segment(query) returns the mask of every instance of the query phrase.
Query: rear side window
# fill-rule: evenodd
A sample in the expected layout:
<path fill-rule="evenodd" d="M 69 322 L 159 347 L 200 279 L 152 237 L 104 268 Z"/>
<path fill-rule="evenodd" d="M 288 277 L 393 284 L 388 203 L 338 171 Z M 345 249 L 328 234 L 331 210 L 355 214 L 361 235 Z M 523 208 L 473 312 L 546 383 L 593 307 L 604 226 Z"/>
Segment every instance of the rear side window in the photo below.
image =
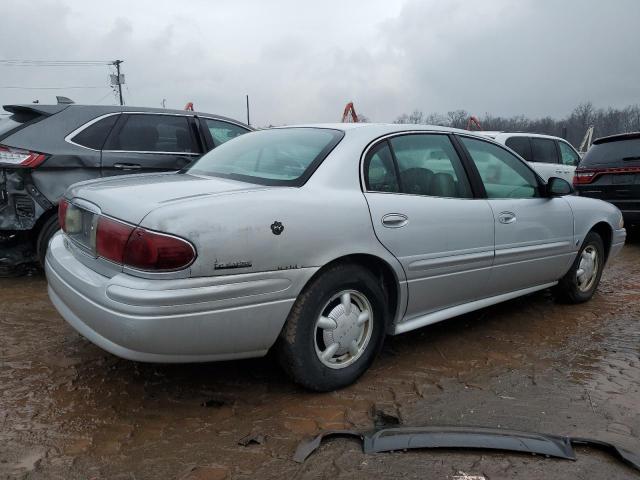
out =
<path fill-rule="evenodd" d="M 580 159 L 579 155 L 575 151 L 575 150 L 566 143 L 562 141 L 558 141 L 559 148 L 561 157 L 561 164 L 575 166 L 579 163 Z"/>
<path fill-rule="evenodd" d="M 618 166 L 640 165 L 640 138 L 631 138 L 633 139 L 620 140 L 594 144 L 590 148 L 580 163 L 580 167 L 597 165 Z"/>
<path fill-rule="evenodd" d="M 431 196 L 458 198 L 471 198 L 472 194 L 463 166 L 450 140 L 447 135 L 425 134 L 410 134 L 391 138 L 389 142 L 396 157 L 402 193 Z"/>
<path fill-rule="evenodd" d="M 385 141 L 373 147 L 369 152 L 365 161 L 366 182 L 367 190 L 381 192 L 390 192 L 395 193 L 399 192 L 399 185 L 390 149 L 388 143 Z"/>
<path fill-rule="evenodd" d="M 124 114 L 121 125 L 116 128 L 108 140 L 104 149 L 108 150 L 142 152 L 189 153 L 199 153 L 192 134 L 187 117 L 178 115 L 130 114 Z"/>
<path fill-rule="evenodd" d="M 557 153 L 554 140 L 534 137 L 535 138 L 531 138 L 532 156 L 532 161 L 544 163 L 558 163 Z"/>
<path fill-rule="evenodd" d="M 248 133 L 249 130 L 231 123 L 223 121 L 210 119 L 204 119 L 215 144 L 217 146 L 243 134 Z"/>
<path fill-rule="evenodd" d="M 505 144 L 517 153 L 523 158 L 528 161 L 532 161 L 531 148 L 529 138 L 522 136 L 517 137 L 511 137 L 506 140 Z"/>
<path fill-rule="evenodd" d="M 71 139 L 74 143 L 97 150 L 101 149 L 119 117 L 119 114 L 107 116 L 88 126 L 72 138 Z"/>

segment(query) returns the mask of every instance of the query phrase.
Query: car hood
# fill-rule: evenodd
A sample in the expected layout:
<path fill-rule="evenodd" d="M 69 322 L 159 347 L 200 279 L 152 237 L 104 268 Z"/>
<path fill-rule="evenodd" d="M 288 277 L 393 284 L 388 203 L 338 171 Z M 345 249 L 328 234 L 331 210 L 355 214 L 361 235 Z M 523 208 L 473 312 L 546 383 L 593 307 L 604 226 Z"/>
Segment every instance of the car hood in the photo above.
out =
<path fill-rule="evenodd" d="M 148 213 L 161 206 L 172 203 L 206 196 L 223 195 L 272 188 L 233 180 L 179 173 L 160 173 L 158 174 L 140 174 L 121 176 L 78 183 L 70 187 L 64 196 L 70 200 L 79 199 L 89 202 L 99 207 L 102 213 L 133 224 L 139 224 Z"/>

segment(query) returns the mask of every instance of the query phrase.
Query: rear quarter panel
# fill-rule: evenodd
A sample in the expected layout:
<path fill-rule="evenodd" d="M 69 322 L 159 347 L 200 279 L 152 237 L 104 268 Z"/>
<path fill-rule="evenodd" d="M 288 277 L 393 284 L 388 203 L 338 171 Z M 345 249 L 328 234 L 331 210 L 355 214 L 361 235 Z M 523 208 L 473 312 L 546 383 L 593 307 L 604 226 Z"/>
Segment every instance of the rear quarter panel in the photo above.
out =
<path fill-rule="evenodd" d="M 361 192 L 348 189 L 331 189 L 306 186 L 301 188 L 280 188 L 228 194 L 176 202 L 153 211 L 142 220 L 141 226 L 151 229 L 179 235 L 191 241 L 199 254 L 191 269 L 191 276 L 209 276 L 322 266 L 342 256 L 360 253 L 375 255 L 388 262 L 401 278 L 403 274 L 398 262 L 379 242 L 373 232 L 368 206 Z"/>
<path fill-rule="evenodd" d="M 43 164 L 31 171 L 31 177 L 36 188 L 52 203 L 56 203 L 70 185 L 83 180 L 98 178 L 100 173 L 101 152 L 78 146 L 65 141 L 65 137 L 83 124 L 91 120 L 100 114 L 94 108 L 87 106 L 74 106 L 42 120 L 7 137 L 2 143 L 12 147 L 25 149 L 44 153 L 50 155 Z"/>

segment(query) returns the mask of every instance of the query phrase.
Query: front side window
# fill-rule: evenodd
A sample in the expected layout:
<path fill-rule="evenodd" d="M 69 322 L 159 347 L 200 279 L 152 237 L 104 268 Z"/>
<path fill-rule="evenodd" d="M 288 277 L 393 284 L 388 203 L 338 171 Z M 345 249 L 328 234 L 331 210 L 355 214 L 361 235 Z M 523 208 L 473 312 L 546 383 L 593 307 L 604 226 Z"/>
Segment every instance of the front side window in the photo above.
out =
<path fill-rule="evenodd" d="M 258 131 L 243 135 L 232 142 L 227 142 L 209 152 L 192 165 L 186 172 L 199 175 L 215 176 L 266 185 L 300 186 L 307 180 L 319 165 L 344 136 L 342 131 L 330 129 L 297 127 L 299 128 L 282 128 Z"/>
<path fill-rule="evenodd" d="M 411 134 L 391 138 L 389 142 L 396 157 L 402 192 L 411 194 L 431 196 L 459 198 L 472 198 L 471 189 L 461 162 L 448 136 L 435 134 Z"/>
<path fill-rule="evenodd" d="M 190 130 L 187 116 L 173 115 L 133 114 L 124 114 L 121 125 L 112 133 L 105 146 L 106 150 L 142 152 L 196 153 L 200 153 Z"/>
<path fill-rule="evenodd" d="M 524 136 L 517 136 L 515 137 L 511 137 L 506 140 L 505 144 L 513 150 L 523 158 L 528 161 L 532 161 L 531 148 L 529 138 Z"/>
<path fill-rule="evenodd" d="M 204 120 L 216 146 L 220 145 L 232 139 L 249 132 L 249 130 L 234 124 L 220 120 L 204 119 Z"/>
<path fill-rule="evenodd" d="M 489 199 L 512 198 L 533 198 L 539 196 L 538 189 L 538 184 L 535 174 L 519 159 L 505 149 L 485 141 L 462 136 L 460 139 L 468 151 L 479 173 Z"/>
<path fill-rule="evenodd" d="M 542 138 L 536 138 L 531 138 L 532 156 L 532 161 L 544 163 L 558 163 L 557 153 L 554 140 Z"/>
<path fill-rule="evenodd" d="M 577 166 L 579 162 L 580 158 L 573 148 L 572 148 L 566 143 L 562 141 L 558 141 L 559 151 L 560 149 L 561 160 L 562 164 L 566 165 Z"/>

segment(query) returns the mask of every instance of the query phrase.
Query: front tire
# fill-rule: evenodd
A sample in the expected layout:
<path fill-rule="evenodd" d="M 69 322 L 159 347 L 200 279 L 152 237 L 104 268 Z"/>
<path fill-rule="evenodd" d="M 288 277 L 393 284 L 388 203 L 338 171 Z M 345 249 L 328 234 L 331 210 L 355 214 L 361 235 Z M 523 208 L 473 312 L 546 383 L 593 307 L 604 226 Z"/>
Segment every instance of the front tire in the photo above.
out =
<path fill-rule="evenodd" d="M 368 270 L 353 264 L 338 264 L 323 272 L 304 289 L 294 304 L 276 346 L 280 364 L 293 381 L 311 390 L 324 392 L 339 389 L 356 381 L 370 366 L 381 349 L 385 337 L 386 311 L 384 304 L 384 295 L 380 283 Z"/>
<path fill-rule="evenodd" d="M 600 235 L 592 231 L 587 234 L 584 241 L 572 266 L 565 276 L 561 279 L 555 290 L 558 298 L 570 303 L 582 303 L 588 301 L 593 295 L 598 286 L 603 271 L 605 260 L 604 244 Z"/>

